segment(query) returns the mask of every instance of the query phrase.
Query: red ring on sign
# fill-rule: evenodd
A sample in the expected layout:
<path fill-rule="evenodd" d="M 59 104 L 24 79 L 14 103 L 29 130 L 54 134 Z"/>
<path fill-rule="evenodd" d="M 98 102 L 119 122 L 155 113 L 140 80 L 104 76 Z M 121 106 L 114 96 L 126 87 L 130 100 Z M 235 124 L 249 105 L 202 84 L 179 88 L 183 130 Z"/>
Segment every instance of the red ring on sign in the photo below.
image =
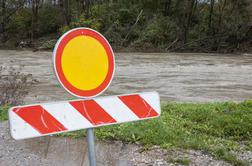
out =
<path fill-rule="evenodd" d="M 93 97 L 98 95 L 104 91 L 109 85 L 112 79 L 114 72 L 114 56 L 113 51 L 110 45 L 106 39 L 99 33 L 98 32 L 88 28 L 78 28 L 71 30 L 66 33 L 60 38 L 55 47 L 54 52 L 54 66 L 56 74 L 57 77 L 63 87 L 69 92 L 74 95 L 78 97 Z M 62 55 L 63 52 L 65 47 L 70 40 L 76 37 L 83 35 L 91 37 L 95 39 L 101 43 L 105 50 L 108 58 L 108 71 L 106 76 L 104 80 L 97 88 L 90 90 L 82 90 L 75 87 L 67 80 L 63 72 L 62 67 L 61 61 Z"/>

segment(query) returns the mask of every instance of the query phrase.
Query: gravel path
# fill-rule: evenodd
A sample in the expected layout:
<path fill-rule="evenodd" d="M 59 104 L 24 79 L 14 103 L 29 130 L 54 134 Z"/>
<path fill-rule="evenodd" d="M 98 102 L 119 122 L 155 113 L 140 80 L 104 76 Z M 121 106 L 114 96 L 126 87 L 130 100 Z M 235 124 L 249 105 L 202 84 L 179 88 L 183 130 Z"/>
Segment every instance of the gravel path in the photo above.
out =
<path fill-rule="evenodd" d="M 0 123 L 0 166 L 71 166 L 87 166 L 88 164 L 87 148 L 85 139 L 75 139 L 56 137 L 50 137 L 50 136 L 25 140 L 21 141 L 16 141 L 11 138 L 9 134 L 9 126 L 7 121 Z M 124 144 L 120 141 L 112 142 L 103 142 L 97 141 L 96 144 L 97 158 L 98 166 L 149 166 L 168 166 L 179 165 L 169 162 L 173 159 L 184 159 L 186 158 L 190 160 L 190 165 L 201 166 L 229 166 L 229 164 L 223 161 L 214 160 L 211 156 L 200 151 L 188 150 L 180 150 L 169 151 L 154 147 L 146 152 L 140 145 Z"/>

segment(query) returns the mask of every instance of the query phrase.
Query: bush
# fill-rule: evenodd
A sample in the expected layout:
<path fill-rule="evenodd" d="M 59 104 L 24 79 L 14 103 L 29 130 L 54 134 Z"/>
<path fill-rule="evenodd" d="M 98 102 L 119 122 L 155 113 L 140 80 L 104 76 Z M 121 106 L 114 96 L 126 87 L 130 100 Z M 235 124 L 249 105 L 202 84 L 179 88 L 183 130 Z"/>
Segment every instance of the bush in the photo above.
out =
<path fill-rule="evenodd" d="M 28 93 L 28 89 L 34 84 L 36 80 L 33 79 L 31 74 L 24 74 L 20 73 L 17 69 L 13 68 L 8 68 L 0 67 L 0 81 L 1 79 L 0 86 L 0 106 L 11 105 L 17 105 L 23 103 L 24 96 L 25 97 Z"/>
<path fill-rule="evenodd" d="M 30 31 L 31 25 L 31 12 L 30 10 L 26 8 L 23 8 L 19 10 L 11 17 L 10 22 L 8 26 L 8 34 L 9 38 L 16 38 L 16 40 L 25 39 L 29 38 Z"/>
<path fill-rule="evenodd" d="M 39 37 L 47 35 L 53 33 L 57 32 L 57 31 L 60 27 L 60 25 L 62 25 L 64 21 L 62 16 L 61 16 L 59 8 L 54 6 L 45 5 L 44 7 L 39 10 L 39 15 L 37 27 L 38 31 L 36 36 Z"/>
<path fill-rule="evenodd" d="M 139 49 L 144 48 L 145 50 L 156 49 L 154 48 L 161 50 L 165 49 L 171 43 L 175 40 L 176 40 L 176 37 L 180 30 L 178 26 L 176 26 L 176 23 L 169 17 L 164 17 L 160 15 L 157 15 L 153 17 L 152 21 L 147 22 L 145 27 L 140 33 L 139 38 L 130 44 L 130 48 L 131 47 L 141 50 Z"/>
<path fill-rule="evenodd" d="M 84 15 L 80 15 L 82 16 L 76 16 L 71 22 L 69 26 L 63 26 L 60 28 L 60 32 L 63 33 L 64 33 L 69 30 L 73 28 L 80 27 L 86 27 L 94 29 L 98 31 L 100 31 L 101 25 L 100 21 L 99 20 L 90 18 L 91 19 L 86 19 Z"/>

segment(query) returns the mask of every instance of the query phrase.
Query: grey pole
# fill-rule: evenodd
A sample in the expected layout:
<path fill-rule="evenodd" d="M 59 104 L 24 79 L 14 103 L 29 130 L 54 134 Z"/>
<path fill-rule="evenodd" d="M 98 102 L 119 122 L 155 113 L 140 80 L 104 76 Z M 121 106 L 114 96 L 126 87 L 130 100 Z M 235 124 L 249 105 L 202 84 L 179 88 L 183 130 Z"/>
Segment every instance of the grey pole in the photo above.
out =
<path fill-rule="evenodd" d="M 87 129 L 87 141 L 88 145 L 89 159 L 89 165 L 92 166 L 96 166 L 96 159 L 95 148 L 94 133 L 92 128 L 88 128 L 90 129 Z"/>

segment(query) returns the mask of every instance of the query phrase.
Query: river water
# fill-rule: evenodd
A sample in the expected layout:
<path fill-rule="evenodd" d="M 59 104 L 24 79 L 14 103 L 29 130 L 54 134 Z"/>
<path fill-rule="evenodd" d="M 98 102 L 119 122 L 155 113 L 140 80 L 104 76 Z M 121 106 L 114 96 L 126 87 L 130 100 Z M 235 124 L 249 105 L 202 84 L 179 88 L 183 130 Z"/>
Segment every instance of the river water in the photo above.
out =
<path fill-rule="evenodd" d="M 110 86 L 103 95 L 125 94 L 130 93 L 148 91 L 159 91 L 162 101 L 177 101 L 196 102 L 219 101 L 240 101 L 246 99 L 252 98 L 252 54 L 240 55 L 216 54 L 188 53 L 115 53 L 116 63 L 116 69 L 115 76 Z M 21 72 L 33 74 L 34 78 L 39 81 L 36 85 L 29 90 L 29 93 L 25 100 L 26 103 L 42 102 L 62 100 L 73 99 L 59 84 L 54 74 L 52 63 L 52 52 L 13 51 L 11 50 L 0 50 L 0 66 L 12 66 L 18 68 L 22 65 Z"/>

